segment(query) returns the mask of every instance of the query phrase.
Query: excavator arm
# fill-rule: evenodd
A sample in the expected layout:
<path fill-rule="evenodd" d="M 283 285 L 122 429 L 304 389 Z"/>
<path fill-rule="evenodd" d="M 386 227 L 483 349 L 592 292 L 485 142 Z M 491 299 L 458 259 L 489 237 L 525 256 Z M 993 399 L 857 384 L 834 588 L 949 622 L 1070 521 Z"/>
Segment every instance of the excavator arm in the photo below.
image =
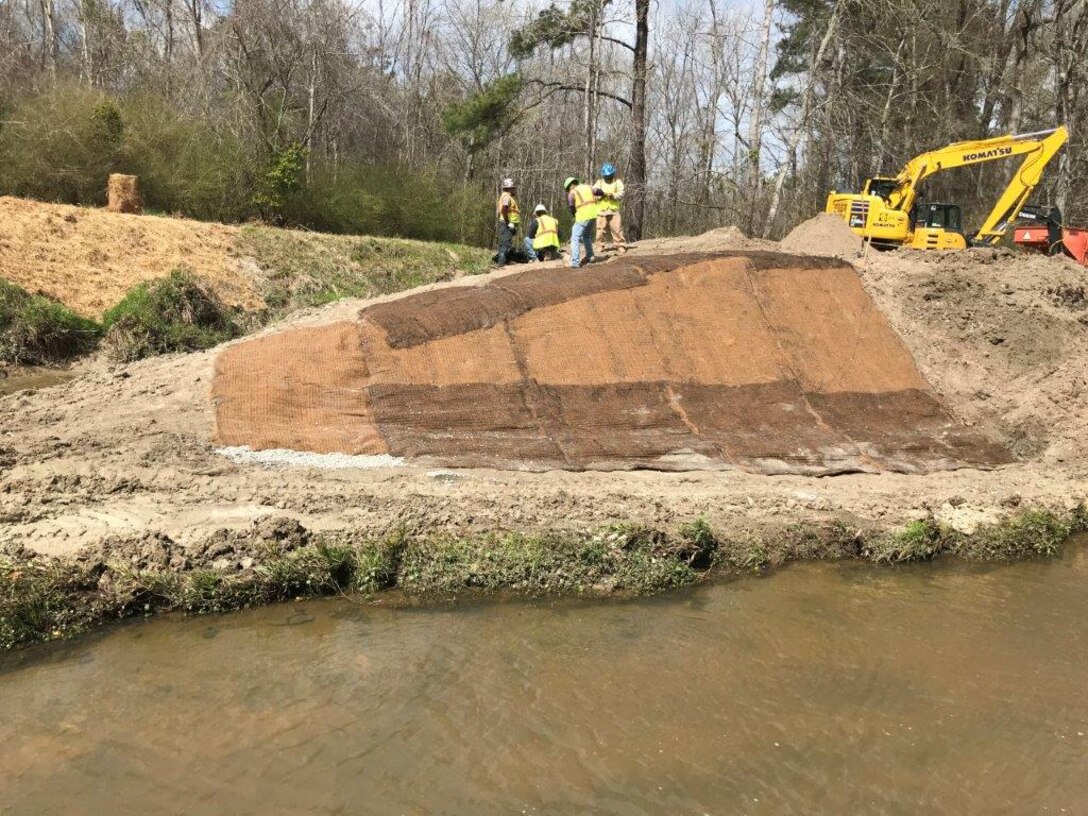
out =
<path fill-rule="evenodd" d="M 928 177 L 945 170 L 1025 155 L 1025 159 L 974 238 L 975 243 L 996 244 L 1004 234 L 1008 225 L 1017 215 L 1038 183 L 1044 169 L 1068 138 L 1068 131 L 1063 125 L 1055 129 L 1025 134 L 1009 135 L 982 140 L 959 142 L 920 155 L 911 160 L 899 173 L 887 198 L 890 207 L 901 212 L 909 211 L 916 200 L 919 185 Z"/>
<path fill-rule="evenodd" d="M 974 243 L 995 245 L 1000 241 L 1009 226 L 1017 217 L 1040 180 L 1043 170 L 1066 141 L 1068 136 L 1065 126 L 1035 135 L 1046 136 L 1039 141 L 1039 149 L 1028 154 L 1021 165 L 1014 174 L 1009 184 L 974 237 Z"/>

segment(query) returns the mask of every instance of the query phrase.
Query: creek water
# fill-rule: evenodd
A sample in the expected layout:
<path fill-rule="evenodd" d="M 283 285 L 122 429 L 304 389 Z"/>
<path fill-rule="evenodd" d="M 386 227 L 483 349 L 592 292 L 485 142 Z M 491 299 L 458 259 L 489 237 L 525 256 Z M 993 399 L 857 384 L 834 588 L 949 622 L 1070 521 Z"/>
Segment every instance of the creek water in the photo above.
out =
<path fill-rule="evenodd" d="M 0 376 L 0 396 L 11 394 L 24 389 L 39 389 L 61 384 L 75 377 L 76 373 L 66 370 L 37 367 L 14 367 L 0 373 L 7 376 Z"/>
<path fill-rule="evenodd" d="M 0 812 L 19 814 L 135 813 L 178 814 L 995 814 L 1088 813 L 1088 552 L 1081 542 L 1060 559 L 983 568 L 951 563 L 883 570 L 856 564 L 809 564 L 650 601 L 493 603 L 408 611 L 336 601 L 297 603 L 214 618 L 168 619 L 114 628 L 99 636 L 0 657 Z"/>

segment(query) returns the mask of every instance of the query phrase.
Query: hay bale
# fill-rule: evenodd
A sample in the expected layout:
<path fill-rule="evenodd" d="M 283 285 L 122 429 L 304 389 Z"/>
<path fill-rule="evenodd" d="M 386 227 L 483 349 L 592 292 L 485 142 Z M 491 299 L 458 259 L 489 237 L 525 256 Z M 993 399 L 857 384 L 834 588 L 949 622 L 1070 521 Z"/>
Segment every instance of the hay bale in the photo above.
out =
<path fill-rule="evenodd" d="M 142 204 L 138 186 L 138 177 L 133 175 L 111 174 L 108 180 L 108 210 L 112 212 L 138 214 L 142 212 Z"/>

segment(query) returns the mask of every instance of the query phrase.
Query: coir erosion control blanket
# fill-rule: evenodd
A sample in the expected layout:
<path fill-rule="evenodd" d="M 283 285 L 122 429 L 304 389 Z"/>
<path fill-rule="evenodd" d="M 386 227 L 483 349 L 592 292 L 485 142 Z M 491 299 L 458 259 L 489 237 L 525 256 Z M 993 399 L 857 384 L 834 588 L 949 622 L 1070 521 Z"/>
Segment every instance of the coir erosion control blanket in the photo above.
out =
<path fill-rule="evenodd" d="M 213 389 L 218 441 L 228 445 L 361 454 L 390 454 L 426 465 L 520 469 L 694 469 L 735 467 L 758 472 L 818 474 L 889 470 L 913 472 L 1008 462 L 1008 453 L 987 438 L 955 421 L 932 393 L 908 352 L 862 287 L 853 268 L 838 260 L 759 252 L 634 257 L 580 270 L 533 269 L 475 284 L 434 289 L 363 307 L 354 321 L 290 330 L 236 344 L 219 355 Z"/>

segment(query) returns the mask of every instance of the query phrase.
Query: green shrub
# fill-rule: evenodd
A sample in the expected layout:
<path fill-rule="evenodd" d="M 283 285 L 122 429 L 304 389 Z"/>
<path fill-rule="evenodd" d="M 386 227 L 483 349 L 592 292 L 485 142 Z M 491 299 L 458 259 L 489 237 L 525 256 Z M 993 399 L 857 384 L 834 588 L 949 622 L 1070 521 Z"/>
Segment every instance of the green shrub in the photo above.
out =
<path fill-rule="evenodd" d="M 33 295 L 13 283 L 0 279 L 0 360 L 20 364 L 38 365 L 61 362 L 92 350 L 100 336 L 100 327 L 93 321 L 78 315 L 59 302 L 40 295 Z"/>
<path fill-rule="evenodd" d="M 234 311 L 225 305 L 206 283 L 179 268 L 165 278 L 140 284 L 130 290 L 122 300 L 104 315 L 107 351 L 114 360 L 129 362 L 158 354 L 195 351 L 209 348 L 239 335 L 242 331 Z"/>

